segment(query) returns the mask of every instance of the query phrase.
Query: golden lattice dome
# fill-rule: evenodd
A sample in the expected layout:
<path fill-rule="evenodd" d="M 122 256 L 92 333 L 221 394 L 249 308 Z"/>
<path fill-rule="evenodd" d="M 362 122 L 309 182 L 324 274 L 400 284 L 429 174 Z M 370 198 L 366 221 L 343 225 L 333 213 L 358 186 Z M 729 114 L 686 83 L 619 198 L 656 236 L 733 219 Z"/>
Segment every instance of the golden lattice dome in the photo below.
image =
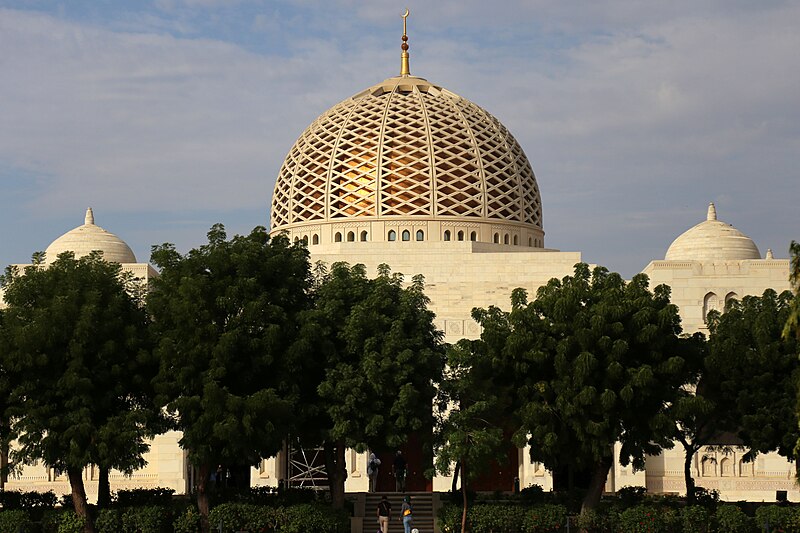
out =
<path fill-rule="evenodd" d="M 124 263 L 137 263 L 136 258 L 132 250 L 123 240 L 94 223 L 94 217 L 92 209 L 88 208 L 86 212 L 84 224 L 69 231 L 52 242 L 45 251 L 45 263 L 49 264 L 55 261 L 58 255 L 67 251 L 73 252 L 76 258 L 83 257 L 94 251 L 100 251 L 104 260 L 109 262 Z"/>
<path fill-rule="evenodd" d="M 715 261 L 760 259 L 760 253 L 754 241 L 730 224 L 717 220 L 716 206 L 712 203 L 708 206 L 707 219 L 691 228 L 675 239 L 669 248 L 665 256 L 665 260 L 694 261 Z"/>
<path fill-rule="evenodd" d="M 539 189 L 530 164 L 520 145 L 499 120 L 474 103 L 424 79 L 406 74 L 388 79 L 345 100 L 326 111 L 305 130 L 288 153 L 278 175 L 271 207 L 271 233 L 287 232 L 293 238 L 305 239 L 311 244 L 354 241 L 429 240 L 469 240 L 543 248 L 542 211 Z"/>

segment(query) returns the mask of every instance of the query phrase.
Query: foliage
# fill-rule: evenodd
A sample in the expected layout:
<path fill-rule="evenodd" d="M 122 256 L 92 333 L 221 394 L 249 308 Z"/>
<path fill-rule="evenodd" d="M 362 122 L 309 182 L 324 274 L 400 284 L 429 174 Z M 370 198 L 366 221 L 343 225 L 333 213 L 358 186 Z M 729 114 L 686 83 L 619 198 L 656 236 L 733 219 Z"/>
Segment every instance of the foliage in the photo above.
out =
<path fill-rule="evenodd" d="M 461 531 L 461 526 L 462 508 L 458 505 L 451 503 L 449 503 L 442 506 L 437 513 L 437 522 L 442 533 L 456 533 Z"/>
<path fill-rule="evenodd" d="M 9 348 L 2 353 L 2 367 L 10 373 L 12 384 L 9 411 L 17 444 L 14 451 L 15 462 L 23 463 L 38 460 L 67 473 L 77 499 L 74 506 L 82 516 L 88 516 L 81 473 L 85 465 L 94 464 L 129 472 L 143 465 L 142 455 L 149 448 L 145 439 L 153 435 L 157 415 L 150 402 L 149 385 L 156 366 L 150 357 L 146 331 L 147 318 L 132 276 L 122 272 L 119 264 L 104 262 L 99 251 L 77 260 L 67 251 L 45 268 L 41 265 L 26 267 L 23 273 L 10 266 L 1 279 L 8 307 L 3 313 L 3 325 Z"/>
<path fill-rule="evenodd" d="M 172 531 L 172 524 L 174 517 L 171 508 L 162 506 L 148 505 L 150 506 L 133 507 L 127 508 L 122 515 L 122 531 L 126 533 L 168 533 Z"/>
<path fill-rule="evenodd" d="M 543 505 L 535 506 L 526 513 L 523 524 L 525 532 L 553 532 L 558 531 L 566 524 L 567 516 L 566 508 L 559 505 L 545 504 Z"/>
<path fill-rule="evenodd" d="M 679 530 L 679 520 L 677 514 L 674 510 L 666 508 L 658 508 L 648 505 L 639 505 L 624 510 L 620 513 L 617 526 L 620 533 L 672 533 Z"/>
<path fill-rule="evenodd" d="M 175 490 L 170 488 L 155 487 L 157 488 L 140 488 L 125 490 L 119 490 L 116 494 L 116 504 L 121 507 L 146 506 L 146 505 L 155 506 L 167 506 L 171 504 Z"/>
<path fill-rule="evenodd" d="M 716 388 L 726 404 L 727 426 L 743 441 L 743 445 L 750 449 L 750 459 L 757 453 L 764 453 L 776 450 L 782 456 L 791 458 L 800 433 L 798 429 L 797 401 L 800 366 L 798 359 L 798 342 L 794 337 L 781 338 L 781 330 L 788 317 L 793 299 L 791 292 L 785 291 L 779 295 L 773 289 L 767 289 L 761 297 L 747 296 L 740 302 L 733 300 L 725 313 L 709 312 L 709 355 L 706 361 L 706 386 Z"/>
<path fill-rule="evenodd" d="M 200 516 L 196 509 L 192 507 L 189 507 L 173 521 L 173 529 L 174 533 L 197 533 L 200 528 Z"/>
<path fill-rule="evenodd" d="M 645 457 L 671 446 L 674 426 L 667 410 L 691 375 L 684 359 L 677 307 L 669 303 L 669 288 L 663 284 L 650 293 L 647 275 L 637 275 L 628 284 L 618 275 L 598 266 L 591 273 L 587 264 L 576 264 L 574 276 L 552 280 L 538 291 L 536 299 L 528 305 L 526 293 L 519 288 L 512 294 L 512 311 L 505 315 L 494 308 L 473 311 L 473 316 L 483 327 L 482 340 L 490 357 L 505 361 L 514 371 L 520 424 L 514 440 L 520 446 L 527 440 L 531 447 L 531 458 L 554 470 L 564 465 L 593 471 L 591 485 L 584 501 L 584 508 L 596 505 L 613 458 L 610 451 L 615 442 L 621 443 L 619 462 L 643 469 Z"/>
<path fill-rule="evenodd" d="M 699 505 L 686 506 L 680 510 L 680 518 L 683 533 L 709 533 L 711 526 L 711 514 L 707 507 Z"/>
<path fill-rule="evenodd" d="M 647 490 L 646 487 L 638 486 L 627 486 L 618 490 L 616 494 L 619 503 L 624 507 L 630 507 L 641 504 L 644 500 L 647 494 Z"/>
<path fill-rule="evenodd" d="M 155 280 L 146 302 L 153 317 L 153 331 L 158 340 L 156 351 L 161 363 L 158 380 L 159 402 L 173 418 L 175 428 L 183 432 L 180 444 L 187 451 L 189 461 L 199 468 L 198 508 L 202 516 L 207 517 L 208 505 L 206 486 L 213 467 L 219 464 L 237 465 L 257 463 L 261 458 L 271 456 L 280 448 L 285 437 L 299 420 L 296 409 L 304 359 L 294 348 L 300 328 L 300 314 L 309 308 L 310 279 L 307 250 L 301 245 L 291 245 L 285 235 L 270 239 L 264 227 L 257 227 L 247 236 L 236 236 L 229 240 L 222 225 L 217 223 L 208 232 L 208 243 L 181 256 L 170 243 L 154 247 L 151 259 L 161 270 L 161 276 Z"/>
<path fill-rule="evenodd" d="M 83 533 L 86 523 L 86 519 L 73 511 L 66 511 L 60 515 L 58 523 L 58 533 Z"/>
<path fill-rule="evenodd" d="M 307 442 L 323 443 L 326 451 L 326 463 L 334 505 L 341 506 L 344 500 L 344 448 L 348 447 L 360 450 L 385 446 L 400 447 L 412 431 L 423 437 L 433 426 L 432 403 L 441 374 L 443 362 L 440 332 L 435 329 L 422 277 L 414 277 L 409 285 L 404 286 L 402 274 L 392 274 L 386 265 L 380 265 L 377 278 L 368 279 L 364 265 L 349 266 L 345 263 L 335 263 L 328 273 L 320 269 L 315 283 L 313 312 L 308 315 L 303 335 L 308 356 L 303 370 L 310 385 L 301 404 L 306 407 L 306 430 L 297 435 Z"/>
<path fill-rule="evenodd" d="M 95 519 L 95 529 L 97 533 L 118 533 L 123 531 L 122 512 L 118 509 L 101 509 L 97 511 L 97 515 Z"/>
<path fill-rule="evenodd" d="M 505 452 L 509 444 L 504 438 L 504 428 L 512 426 L 511 418 L 508 414 L 511 410 L 511 388 L 513 381 L 505 378 L 507 370 L 503 362 L 492 358 L 482 349 L 485 345 L 481 342 L 464 339 L 448 349 L 445 370 L 437 398 L 437 421 L 435 445 L 436 470 L 445 475 L 450 475 L 452 464 L 459 462 L 462 487 L 466 488 L 469 482 L 485 472 L 492 462 L 505 460 Z"/>
<path fill-rule="evenodd" d="M 328 506 L 304 504 L 288 507 L 268 507 L 239 503 L 229 503 L 214 507 L 209 516 L 209 520 L 213 528 L 221 526 L 223 531 L 261 531 L 267 533 L 278 531 L 285 533 L 303 533 L 307 531 L 313 531 L 321 533 L 333 533 L 349 529 L 349 515 L 341 511 L 337 511 Z"/>
<path fill-rule="evenodd" d="M 695 504 L 706 508 L 713 512 L 719 503 L 720 499 L 719 491 L 714 489 L 710 490 L 702 487 L 695 488 Z"/>
<path fill-rule="evenodd" d="M 0 491 L 0 503 L 3 509 L 25 509 L 48 508 L 54 508 L 59 501 L 52 491 L 41 492 L 33 491 Z"/>
<path fill-rule="evenodd" d="M 470 529 L 473 533 L 497 533 L 509 531 L 520 530 L 524 522 L 526 509 L 522 507 L 516 506 L 489 504 L 483 504 L 471 507 L 468 512 L 468 522 Z M 458 522 L 460 531 L 461 516 L 459 512 Z"/>
<path fill-rule="evenodd" d="M 795 510 L 787 506 L 770 505 L 766 506 L 758 507 L 755 512 L 755 522 L 757 527 L 766 529 L 768 524 L 768 531 L 792 531 L 792 523 L 796 514 Z"/>
<path fill-rule="evenodd" d="M 0 532 L 11 532 L 24 531 L 31 523 L 31 519 L 29 515 L 25 510 L 17 509 L 4 509 L 0 511 Z"/>
<path fill-rule="evenodd" d="M 791 309 L 784 326 L 782 333 L 783 338 L 787 338 L 793 335 L 800 341 L 800 242 L 792 241 L 790 245 L 790 282 L 794 291 L 795 298 L 791 305 Z"/>
<path fill-rule="evenodd" d="M 715 514 L 715 520 L 718 531 L 723 531 L 727 533 L 750 533 L 754 531 L 754 526 L 752 518 L 747 516 L 739 507 L 729 504 L 723 504 L 718 507 Z"/>

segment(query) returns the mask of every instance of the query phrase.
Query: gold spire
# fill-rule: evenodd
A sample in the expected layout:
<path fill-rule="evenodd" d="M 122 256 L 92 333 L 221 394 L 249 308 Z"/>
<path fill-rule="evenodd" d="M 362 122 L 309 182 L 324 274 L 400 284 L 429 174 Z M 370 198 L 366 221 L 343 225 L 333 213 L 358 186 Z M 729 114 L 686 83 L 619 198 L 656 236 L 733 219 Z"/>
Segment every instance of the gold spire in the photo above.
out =
<path fill-rule="evenodd" d="M 403 20 L 403 32 L 401 50 L 402 48 L 401 59 L 401 67 L 400 76 L 410 76 L 408 45 L 407 42 L 408 41 L 407 30 L 407 20 L 406 20 L 410 13 L 409 9 L 407 8 L 402 16 Z"/>

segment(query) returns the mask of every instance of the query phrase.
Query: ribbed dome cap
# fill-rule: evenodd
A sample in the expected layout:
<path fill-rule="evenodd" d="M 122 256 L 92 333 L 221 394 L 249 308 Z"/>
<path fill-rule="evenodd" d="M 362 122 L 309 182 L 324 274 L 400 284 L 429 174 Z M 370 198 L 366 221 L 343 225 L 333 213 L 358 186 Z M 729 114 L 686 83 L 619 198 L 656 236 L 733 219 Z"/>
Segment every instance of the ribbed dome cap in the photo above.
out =
<path fill-rule="evenodd" d="M 665 260 L 686 260 L 703 261 L 760 259 L 761 255 L 754 242 L 748 237 L 731 225 L 718 220 L 714 204 L 710 203 L 708 210 L 707 219 L 686 231 L 673 241 L 665 256 Z"/>
<path fill-rule="evenodd" d="M 84 224 L 69 231 L 51 243 L 45 251 L 45 263 L 49 264 L 55 261 L 58 255 L 66 251 L 74 252 L 76 258 L 85 256 L 94 251 L 102 252 L 104 261 L 120 263 L 137 263 L 135 255 L 128 245 L 118 237 L 95 224 L 92 208 L 87 208 Z"/>
<path fill-rule="evenodd" d="M 383 81 L 345 100 L 326 111 L 306 129 L 290 150 L 277 178 L 271 209 L 271 228 L 273 233 L 311 224 L 341 223 L 347 221 L 459 221 L 476 224 L 504 224 L 542 240 L 542 209 L 539 189 L 530 164 L 520 145 L 500 121 L 476 104 L 422 78 L 411 76 L 398 76 Z"/>

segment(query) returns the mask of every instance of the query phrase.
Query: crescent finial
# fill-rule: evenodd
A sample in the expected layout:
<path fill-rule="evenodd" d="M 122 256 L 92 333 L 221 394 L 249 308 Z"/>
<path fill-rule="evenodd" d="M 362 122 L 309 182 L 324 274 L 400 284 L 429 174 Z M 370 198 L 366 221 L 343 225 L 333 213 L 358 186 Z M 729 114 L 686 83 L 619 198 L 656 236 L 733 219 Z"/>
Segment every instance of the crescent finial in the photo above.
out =
<path fill-rule="evenodd" d="M 403 21 L 402 49 L 401 60 L 401 69 L 400 76 L 410 76 L 409 62 L 407 28 L 407 19 L 410 13 L 410 11 L 407 7 L 404 14 L 402 15 Z"/>

